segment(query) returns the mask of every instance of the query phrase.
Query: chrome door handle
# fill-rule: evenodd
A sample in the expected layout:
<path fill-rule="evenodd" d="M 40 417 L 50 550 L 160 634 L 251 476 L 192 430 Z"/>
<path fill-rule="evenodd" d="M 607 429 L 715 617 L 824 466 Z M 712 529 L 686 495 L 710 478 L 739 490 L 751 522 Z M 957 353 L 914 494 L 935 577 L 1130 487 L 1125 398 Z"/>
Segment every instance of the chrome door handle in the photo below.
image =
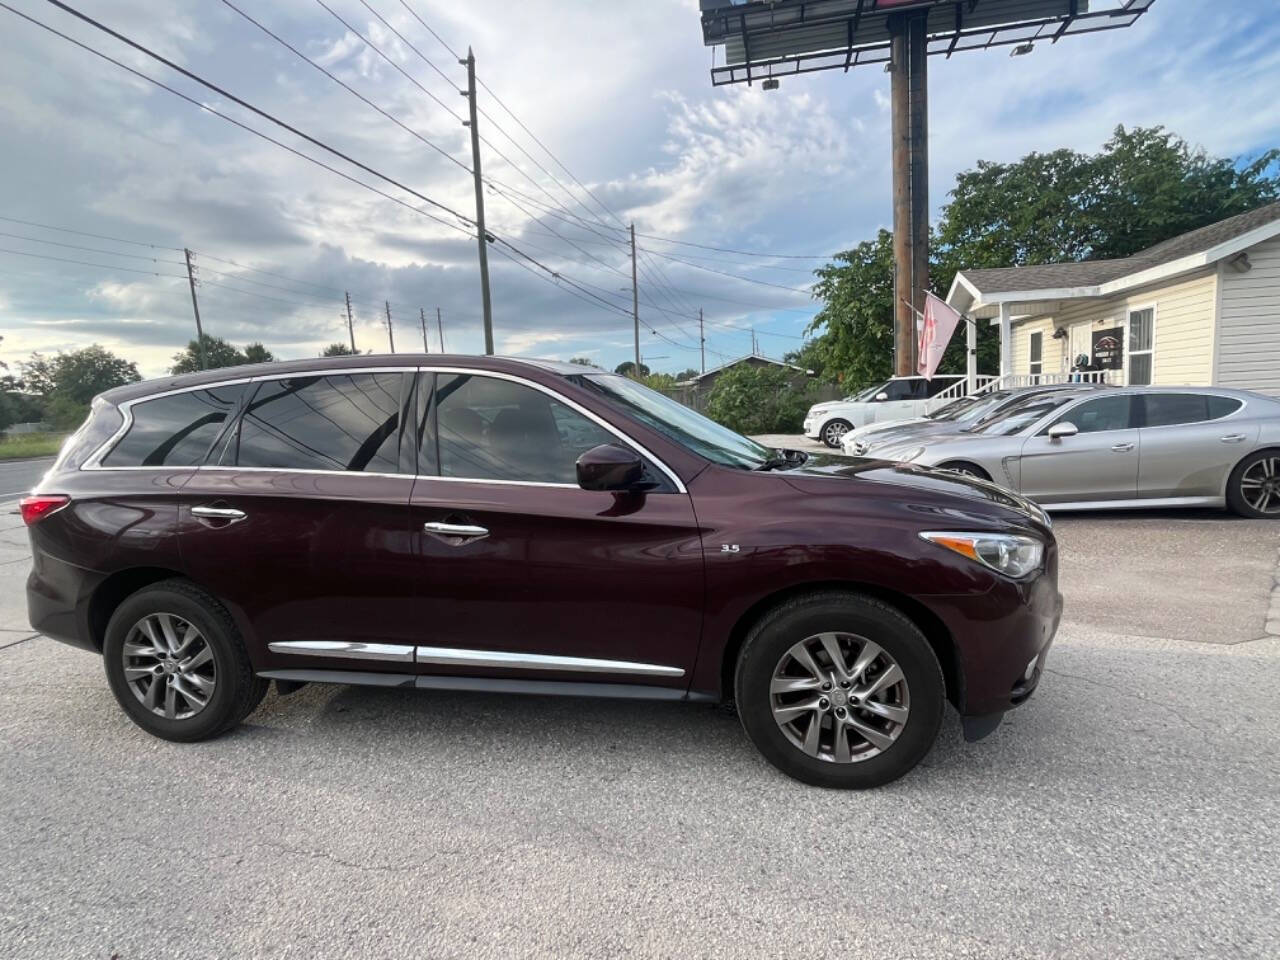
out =
<path fill-rule="evenodd" d="M 442 522 L 425 522 L 423 526 L 424 531 L 430 534 L 451 537 L 479 538 L 488 537 L 489 529 L 476 525 L 448 523 Z"/>
<path fill-rule="evenodd" d="M 228 521 L 233 523 L 244 519 L 248 516 L 244 511 L 233 508 L 225 508 L 206 506 L 193 506 L 191 510 L 192 515 L 199 518 L 222 520 Z"/>
<path fill-rule="evenodd" d="M 1126 452 L 1130 451 L 1134 448 L 1134 444 L 1129 442 L 1115 443 L 1110 449 L 1115 452 Z"/>
<path fill-rule="evenodd" d="M 1220 441 L 1224 443 L 1235 443 L 1244 441 L 1246 439 L 1246 435 L 1242 434 L 1230 434 L 1220 438 Z"/>

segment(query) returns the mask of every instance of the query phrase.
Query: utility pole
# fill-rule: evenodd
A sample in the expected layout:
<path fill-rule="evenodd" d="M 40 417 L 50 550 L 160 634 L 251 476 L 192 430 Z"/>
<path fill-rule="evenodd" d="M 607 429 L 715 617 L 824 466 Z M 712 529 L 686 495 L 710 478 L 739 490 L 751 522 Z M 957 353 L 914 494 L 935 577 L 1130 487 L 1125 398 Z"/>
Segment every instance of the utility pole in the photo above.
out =
<path fill-rule="evenodd" d="M 482 298 L 485 350 L 486 355 L 492 355 L 494 350 L 487 250 L 479 139 L 477 123 L 477 104 L 474 54 L 469 46 L 467 59 L 458 61 L 467 67 L 468 88 L 463 95 L 469 99 L 469 121 L 463 121 L 470 129 L 473 163 L 473 170 L 476 205 L 476 216 Z"/>
<path fill-rule="evenodd" d="M 192 250 L 184 248 L 185 257 L 197 334 L 197 353 L 200 370 L 207 369 L 206 353 L 196 292 L 194 273 L 192 262 Z"/>
<path fill-rule="evenodd" d="M 386 309 L 386 318 L 388 335 L 389 339 L 390 351 L 393 355 L 395 353 L 391 313 L 389 305 L 389 301 L 384 301 Z"/>
<path fill-rule="evenodd" d="M 633 290 L 634 353 L 635 375 L 637 380 L 641 375 L 640 339 L 639 332 L 638 299 L 637 266 L 636 245 L 634 223 L 630 224 L 631 261 Z"/>
<path fill-rule="evenodd" d="M 445 347 L 441 315 L 441 311 L 439 307 L 437 307 L 437 320 L 440 345 L 440 351 L 443 355 L 445 351 Z"/>
<path fill-rule="evenodd" d="M 420 315 L 423 339 L 424 347 L 424 353 L 429 353 L 429 349 L 427 333 L 427 328 L 424 308 L 420 308 Z"/>
<path fill-rule="evenodd" d="M 704 325 L 703 310 L 700 306 L 699 311 L 700 352 L 701 362 L 701 373 L 705 375 L 705 342 Z"/>
<path fill-rule="evenodd" d="M 894 330 L 895 374 L 900 376 L 916 374 L 918 344 L 916 315 L 923 307 L 924 290 L 928 287 L 928 215 L 927 70 L 926 27 L 927 11 L 913 11 L 889 16 L 887 23 L 890 39 L 892 166 L 894 261 Z"/>
<path fill-rule="evenodd" d="M 354 337 L 354 331 L 350 298 L 349 293 L 344 291 L 346 303 L 346 313 L 349 331 L 351 347 L 353 353 L 357 352 Z"/>

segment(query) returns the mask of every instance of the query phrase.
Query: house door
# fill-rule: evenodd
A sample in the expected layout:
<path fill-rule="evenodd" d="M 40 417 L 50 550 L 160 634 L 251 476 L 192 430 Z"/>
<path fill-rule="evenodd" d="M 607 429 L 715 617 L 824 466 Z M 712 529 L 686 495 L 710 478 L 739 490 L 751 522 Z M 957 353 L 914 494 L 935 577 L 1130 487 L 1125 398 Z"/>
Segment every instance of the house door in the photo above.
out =
<path fill-rule="evenodd" d="M 1091 350 L 1090 327 L 1089 323 L 1079 323 L 1070 327 L 1070 332 L 1068 356 L 1064 358 L 1065 372 L 1071 370 L 1075 365 L 1077 358 L 1083 355 L 1086 359 L 1090 356 Z"/>

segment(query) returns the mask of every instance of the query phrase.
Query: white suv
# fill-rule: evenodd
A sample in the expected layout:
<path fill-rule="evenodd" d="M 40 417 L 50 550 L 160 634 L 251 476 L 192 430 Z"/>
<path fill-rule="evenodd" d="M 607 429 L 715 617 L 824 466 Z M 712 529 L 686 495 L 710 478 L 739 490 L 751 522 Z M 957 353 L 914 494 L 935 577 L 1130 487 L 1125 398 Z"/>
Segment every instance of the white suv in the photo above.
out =
<path fill-rule="evenodd" d="M 839 448 L 845 432 L 875 422 L 900 421 L 926 414 L 930 399 L 966 378 L 951 374 L 928 380 L 923 377 L 895 377 L 842 400 L 816 404 L 807 412 L 804 423 L 804 434 L 811 439 L 821 439 L 828 447 Z"/>

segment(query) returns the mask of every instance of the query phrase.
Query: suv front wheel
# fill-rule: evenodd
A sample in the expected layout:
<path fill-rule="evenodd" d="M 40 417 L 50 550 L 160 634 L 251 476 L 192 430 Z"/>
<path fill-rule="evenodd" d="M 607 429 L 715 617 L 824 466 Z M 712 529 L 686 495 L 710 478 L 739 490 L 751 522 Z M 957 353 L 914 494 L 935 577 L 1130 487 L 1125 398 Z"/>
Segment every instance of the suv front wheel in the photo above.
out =
<path fill-rule="evenodd" d="M 930 749 L 940 728 L 945 690 L 941 668 L 930 644 L 915 624 L 894 607 L 873 598 L 850 593 L 823 592 L 801 596 L 779 605 L 754 627 L 744 644 L 736 670 L 735 693 L 743 728 L 767 760 L 793 778 L 814 785 L 851 789 L 873 788 L 890 782 L 910 771 Z"/>
<path fill-rule="evenodd" d="M 833 419 L 823 426 L 821 436 L 823 441 L 829 448 L 839 448 L 844 435 L 853 427 L 848 421 L 841 419 Z"/>
<path fill-rule="evenodd" d="M 269 682 L 254 675 L 242 638 L 228 613 L 217 600 L 188 581 L 175 579 L 156 583 L 126 598 L 109 619 L 103 648 L 104 664 L 109 684 L 120 706 L 139 727 L 162 739 L 187 742 L 214 737 L 234 727 L 263 700 Z"/>

